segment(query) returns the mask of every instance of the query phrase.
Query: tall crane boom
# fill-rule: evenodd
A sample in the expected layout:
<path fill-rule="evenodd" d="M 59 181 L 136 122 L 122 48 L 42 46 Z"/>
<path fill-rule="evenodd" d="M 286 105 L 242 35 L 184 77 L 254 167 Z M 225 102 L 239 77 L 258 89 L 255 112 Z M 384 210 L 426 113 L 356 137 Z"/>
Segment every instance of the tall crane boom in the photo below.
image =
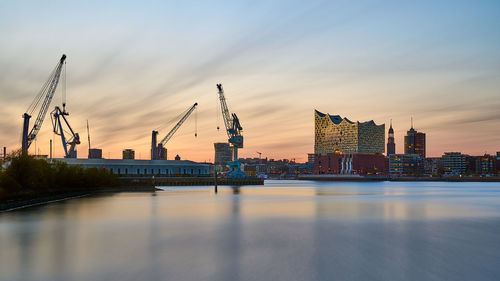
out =
<path fill-rule="evenodd" d="M 221 103 L 221 108 L 222 114 L 228 137 L 229 138 L 231 138 L 232 123 L 232 119 L 228 109 L 223 90 L 222 84 L 217 84 L 218 91 L 220 103 Z"/>
<path fill-rule="evenodd" d="M 151 154 L 151 159 L 154 160 L 166 159 L 166 151 L 164 148 L 166 144 L 173 136 L 185 121 L 191 114 L 195 109 L 198 104 L 199 103 L 195 103 L 194 105 L 190 107 L 187 111 L 177 123 L 161 141 L 157 143 L 157 139 L 158 131 L 154 130 L 152 131 Z M 194 135 L 197 136 L 197 133 Z"/>
<path fill-rule="evenodd" d="M 191 114 L 194 110 L 198 104 L 199 103 L 195 103 L 194 105 L 189 108 L 189 109 L 186 113 L 171 130 L 159 143 L 160 144 L 163 146 L 167 145 L 166 144 L 172 137 L 180 127 Z"/>
<path fill-rule="evenodd" d="M 23 122 L 22 145 L 22 152 L 27 153 L 29 147 L 37 135 L 40 130 L 44 120 L 53 97 L 58 84 L 63 66 L 67 55 L 63 54 L 60 60 L 46 82 L 28 109 L 23 115 L 24 122 Z M 31 116 L 40 103 L 43 97 L 43 101 L 33 128 L 29 132 L 29 121 L 32 116 Z"/>

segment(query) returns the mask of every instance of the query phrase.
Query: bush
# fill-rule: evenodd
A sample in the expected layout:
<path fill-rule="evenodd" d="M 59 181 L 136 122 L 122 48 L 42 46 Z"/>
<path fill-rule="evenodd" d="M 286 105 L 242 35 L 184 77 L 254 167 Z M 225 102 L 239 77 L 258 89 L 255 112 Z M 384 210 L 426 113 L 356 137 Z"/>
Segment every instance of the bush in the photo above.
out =
<path fill-rule="evenodd" d="M 65 163 L 60 162 L 50 163 L 43 159 L 37 159 L 25 154 L 19 153 L 11 157 L 10 165 L 2 173 L 0 170 L 0 190 L 3 194 L 12 195 L 19 193 L 41 193 L 63 191 L 90 190 L 102 187 L 111 187 L 118 186 L 120 183 L 117 177 L 106 171 L 93 168 L 89 169 L 85 169 L 81 166 L 69 166 Z"/>
<path fill-rule="evenodd" d="M 3 191 L 3 193 L 16 193 L 20 191 L 21 190 L 21 186 L 17 183 L 15 179 L 4 173 L 0 172 L 0 187 Z"/>

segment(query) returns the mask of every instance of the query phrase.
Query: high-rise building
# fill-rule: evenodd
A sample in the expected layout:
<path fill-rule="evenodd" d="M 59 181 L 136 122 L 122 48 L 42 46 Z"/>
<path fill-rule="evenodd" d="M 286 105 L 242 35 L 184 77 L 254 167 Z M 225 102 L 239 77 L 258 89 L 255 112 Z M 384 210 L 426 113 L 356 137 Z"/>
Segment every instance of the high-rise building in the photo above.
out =
<path fill-rule="evenodd" d="M 394 135 L 394 131 L 392 127 L 392 121 L 391 119 L 390 126 L 390 127 L 388 131 L 388 135 L 387 150 L 387 155 L 395 154 L 395 144 Z"/>
<path fill-rule="evenodd" d="M 133 159 L 131 160 L 135 159 L 135 151 L 132 149 L 124 149 L 122 152 L 122 159 Z"/>
<path fill-rule="evenodd" d="M 373 120 L 366 122 L 353 122 L 346 118 L 343 118 L 338 115 L 333 115 L 325 114 L 316 110 L 314 111 L 315 119 L 315 141 L 314 154 L 325 155 L 330 153 L 355 154 L 381 154 L 385 152 L 385 124 L 380 125 L 376 125 Z"/>
<path fill-rule="evenodd" d="M 214 143 L 215 154 L 215 158 L 214 163 L 217 165 L 226 165 L 226 163 L 232 161 L 232 150 L 229 144 L 230 143 Z"/>
<path fill-rule="evenodd" d="M 426 137 L 425 133 L 420 132 L 416 131 L 413 127 L 413 121 L 412 124 L 411 129 L 407 131 L 407 134 L 404 139 L 405 141 L 405 154 L 418 154 L 423 160 L 426 156 Z"/>

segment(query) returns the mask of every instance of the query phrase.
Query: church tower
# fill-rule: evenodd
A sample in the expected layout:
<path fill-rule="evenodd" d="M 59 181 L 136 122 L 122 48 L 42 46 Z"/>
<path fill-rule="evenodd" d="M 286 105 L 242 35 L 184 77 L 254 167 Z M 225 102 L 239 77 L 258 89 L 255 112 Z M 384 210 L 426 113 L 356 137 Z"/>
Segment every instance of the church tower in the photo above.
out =
<path fill-rule="evenodd" d="M 392 120 L 391 118 L 390 127 L 388 131 L 388 135 L 387 150 L 387 155 L 395 154 L 395 148 L 394 135 L 394 131 L 392 127 Z"/>

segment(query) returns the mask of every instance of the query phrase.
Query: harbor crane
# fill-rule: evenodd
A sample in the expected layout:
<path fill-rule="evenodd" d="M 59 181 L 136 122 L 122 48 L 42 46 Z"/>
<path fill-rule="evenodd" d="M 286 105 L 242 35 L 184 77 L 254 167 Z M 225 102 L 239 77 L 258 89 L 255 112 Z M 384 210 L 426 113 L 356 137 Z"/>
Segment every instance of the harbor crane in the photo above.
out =
<path fill-rule="evenodd" d="M 62 143 L 65 154 L 65 158 L 75 158 L 77 157 L 75 148 L 77 144 L 80 144 L 80 138 L 78 133 L 75 133 L 69 124 L 66 118 L 69 114 L 65 109 L 61 110 L 57 105 L 51 113 L 51 117 L 53 126 L 53 130 L 55 134 L 61 136 Z M 67 137 L 65 134 L 65 132 L 70 135 Z M 63 123 L 67 129 L 65 131 Z"/>
<path fill-rule="evenodd" d="M 235 113 L 230 114 L 225 98 L 223 89 L 222 84 L 217 84 L 218 91 L 222 114 L 228 137 L 228 143 L 232 144 L 233 152 L 233 158 L 232 156 L 233 161 L 238 161 L 238 148 L 243 148 L 243 136 L 240 134 L 243 129 L 237 116 Z"/>
<path fill-rule="evenodd" d="M 23 115 L 23 119 L 22 144 L 22 149 L 23 153 L 27 153 L 29 148 L 31 144 L 35 139 L 40 130 L 55 92 L 58 85 L 62 70 L 65 64 L 66 56 L 64 53 L 55 68 L 50 75 L 48 79 L 42 87 L 42 88 L 26 111 Z M 33 127 L 29 130 L 29 121 L 32 116 L 40 104 L 40 109 L 37 118 Z"/>
<path fill-rule="evenodd" d="M 196 103 L 190 107 L 187 111 L 177 123 L 161 141 L 157 144 L 157 139 L 158 131 L 154 130 L 152 132 L 151 156 L 151 160 L 165 160 L 167 155 L 166 156 L 166 151 L 165 147 L 167 143 L 173 136 L 185 121 L 191 114 L 195 109 L 199 103 Z M 197 137 L 197 132 L 195 132 L 195 137 Z"/>
<path fill-rule="evenodd" d="M 218 83 L 217 86 L 221 108 L 223 118 L 228 138 L 228 142 L 232 145 L 231 146 L 233 153 L 232 157 L 232 161 L 226 164 L 232 169 L 228 174 L 228 178 L 243 178 L 248 176 L 245 173 L 241 171 L 241 162 L 238 161 L 238 148 L 243 148 L 243 136 L 240 134 L 243 129 L 237 116 L 236 113 L 230 113 L 227 105 L 222 84 Z"/>

